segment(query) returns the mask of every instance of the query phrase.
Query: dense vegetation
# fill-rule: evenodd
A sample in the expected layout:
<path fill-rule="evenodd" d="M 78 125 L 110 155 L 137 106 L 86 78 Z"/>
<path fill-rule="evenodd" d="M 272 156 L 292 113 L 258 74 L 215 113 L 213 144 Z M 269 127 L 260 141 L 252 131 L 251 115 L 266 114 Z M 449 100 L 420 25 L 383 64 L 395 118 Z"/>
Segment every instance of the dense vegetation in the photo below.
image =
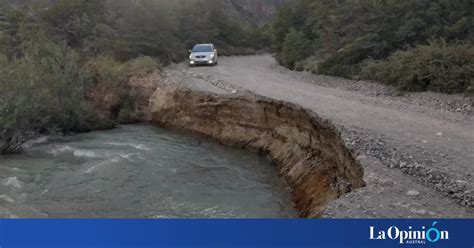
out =
<path fill-rule="evenodd" d="M 108 0 L 104 1 L 88 0 L 0 0 L 0 153 L 2 150 L 1 133 L 8 133 L 12 136 L 30 130 L 56 129 L 65 132 L 85 131 L 111 127 L 118 121 L 128 122 L 139 118 L 134 111 L 134 100 L 127 87 L 128 80 L 132 75 L 144 71 L 152 71 L 162 64 L 180 61 L 187 57 L 187 50 L 195 43 L 214 42 L 223 54 L 234 54 L 251 53 L 268 45 L 270 41 L 256 27 L 225 14 L 220 0 L 180 0 L 176 1 L 160 0 Z M 103 115 L 95 112 L 87 101 L 91 90 L 116 94 L 119 99 L 118 107 L 111 115 Z"/>
<path fill-rule="evenodd" d="M 280 9 L 279 13 L 272 26 L 273 46 L 278 61 L 286 67 L 299 70 L 307 70 L 317 73 L 360 79 L 375 80 L 399 87 L 404 90 L 416 91 L 429 90 L 448 93 L 463 92 L 474 87 L 474 35 L 473 4 L 471 0 L 337 0 L 295 0 Z"/>
<path fill-rule="evenodd" d="M 118 122 L 128 122 L 141 119 L 136 110 L 136 97 L 130 91 L 128 83 L 130 77 L 138 73 L 154 71 L 163 64 L 182 61 L 187 55 L 187 51 L 195 43 L 214 42 L 223 55 L 248 54 L 272 46 L 278 61 L 289 68 L 351 78 L 374 80 L 412 91 L 430 90 L 448 93 L 474 91 L 474 61 L 472 0 L 292 0 L 281 8 L 272 25 L 259 28 L 249 23 L 249 14 L 243 9 L 229 10 L 229 6 L 237 7 L 239 2 L 253 3 L 251 1 L 191 0 L 0 0 L 0 153 L 2 136 L 7 133 L 11 136 L 30 130 L 56 129 L 65 132 L 85 131 L 114 126 Z M 114 94 L 117 100 L 112 113 L 103 115 L 91 106 L 91 91 Z M 267 1 L 280 5 L 284 0 Z M 257 4 L 254 9 L 265 8 Z"/>

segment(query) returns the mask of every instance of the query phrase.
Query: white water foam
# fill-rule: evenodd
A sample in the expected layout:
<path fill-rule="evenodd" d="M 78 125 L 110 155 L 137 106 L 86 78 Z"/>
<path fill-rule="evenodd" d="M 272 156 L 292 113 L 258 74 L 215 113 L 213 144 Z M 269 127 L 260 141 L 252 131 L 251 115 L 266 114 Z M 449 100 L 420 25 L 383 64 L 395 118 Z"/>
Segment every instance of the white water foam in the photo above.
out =
<path fill-rule="evenodd" d="M 74 152 L 74 156 L 79 157 L 80 157 L 97 158 L 98 156 L 95 152 L 91 151 L 83 150 L 75 150 Z"/>
<path fill-rule="evenodd" d="M 28 149 L 31 148 L 36 145 L 47 143 L 49 139 L 48 138 L 47 136 L 43 136 L 36 139 L 30 140 L 24 143 L 22 146 L 24 149 Z"/>
<path fill-rule="evenodd" d="M 112 158 L 101 162 L 97 164 L 95 164 L 85 170 L 85 173 L 89 174 L 93 172 L 98 168 L 109 164 L 116 163 L 120 161 L 120 159 L 116 158 Z"/>
<path fill-rule="evenodd" d="M 4 201 L 10 203 L 12 203 L 16 201 L 10 197 L 6 195 L 0 195 L 0 201 Z"/>
<path fill-rule="evenodd" d="M 176 218 L 176 216 L 168 215 L 154 215 L 152 216 L 147 217 L 150 219 L 165 219 Z"/>
<path fill-rule="evenodd" d="M 15 188 L 19 188 L 18 189 L 22 187 L 22 186 L 21 182 L 16 178 L 18 177 L 9 177 L 3 180 L 3 185 L 6 186 L 10 186 Z"/>
<path fill-rule="evenodd" d="M 48 153 L 52 154 L 55 156 L 65 152 L 72 152 L 74 156 L 79 157 L 96 158 L 100 157 L 95 152 L 91 151 L 78 149 L 68 146 L 64 146 L 57 148 L 50 151 Z"/>
<path fill-rule="evenodd" d="M 145 160 L 147 159 L 140 154 L 138 153 L 131 153 L 129 154 L 118 154 L 118 156 L 130 162 L 136 162 L 138 160 Z"/>
<path fill-rule="evenodd" d="M 104 144 L 108 145 L 117 146 L 127 146 L 132 147 L 138 150 L 151 151 L 152 149 L 142 144 L 127 143 L 109 142 Z"/>
<path fill-rule="evenodd" d="M 132 161 L 131 158 L 133 155 L 136 155 L 132 153 L 133 154 L 119 154 L 120 157 L 126 160 L 131 161 Z"/>
<path fill-rule="evenodd" d="M 56 156 L 64 152 L 68 151 L 72 151 L 73 149 L 72 147 L 68 146 L 64 146 L 57 148 L 50 151 L 48 151 L 48 153 L 53 154 L 55 156 Z"/>

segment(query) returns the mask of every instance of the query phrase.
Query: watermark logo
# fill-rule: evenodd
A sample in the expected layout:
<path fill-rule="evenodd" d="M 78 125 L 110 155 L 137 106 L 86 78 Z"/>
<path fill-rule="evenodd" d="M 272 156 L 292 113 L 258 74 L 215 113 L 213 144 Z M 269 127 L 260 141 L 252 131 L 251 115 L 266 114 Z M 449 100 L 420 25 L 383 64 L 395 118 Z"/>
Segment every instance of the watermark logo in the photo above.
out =
<path fill-rule="evenodd" d="M 370 240 L 395 240 L 399 242 L 399 244 L 422 244 L 435 243 L 441 240 L 449 240 L 449 231 L 445 230 L 440 230 L 437 226 L 438 222 L 436 220 L 428 229 L 424 226 L 415 229 L 414 227 L 410 226 L 406 229 L 401 229 L 396 226 L 392 226 L 385 230 L 380 230 L 373 226 L 370 226 L 369 231 L 369 235 Z"/>

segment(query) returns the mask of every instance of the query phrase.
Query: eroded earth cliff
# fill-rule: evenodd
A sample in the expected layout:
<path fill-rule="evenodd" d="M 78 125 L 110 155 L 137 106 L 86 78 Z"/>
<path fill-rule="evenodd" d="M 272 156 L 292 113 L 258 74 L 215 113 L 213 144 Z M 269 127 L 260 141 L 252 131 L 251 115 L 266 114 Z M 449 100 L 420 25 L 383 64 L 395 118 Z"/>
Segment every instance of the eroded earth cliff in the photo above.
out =
<path fill-rule="evenodd" d="M 352 190 L 364 186 L 362 167 L 353 154 L 345 145 L 339 134 L 331 123 L 319 117 L 314 113 L 292 104 L 257 96 L 242 96 L 220 95 L 186 89 L 179 89 L 167 87 L 159 87 L 152 97 L 150 108 L 153 122 L 161 126 L 193 131 L 209 136 L 226 145 L 260 152 L 272 159 L 280 174 L 292 188 L 292 193 L 296 208 L 299 212 L 301 217 L 321 217 L 327 203 Z"/>

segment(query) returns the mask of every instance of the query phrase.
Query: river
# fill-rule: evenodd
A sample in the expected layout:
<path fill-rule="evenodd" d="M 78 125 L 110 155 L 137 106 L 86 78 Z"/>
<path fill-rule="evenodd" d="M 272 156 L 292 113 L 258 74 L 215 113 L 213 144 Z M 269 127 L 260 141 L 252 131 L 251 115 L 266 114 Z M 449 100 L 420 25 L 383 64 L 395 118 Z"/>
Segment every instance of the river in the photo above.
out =
<path fill-rule="evenodd" d="M 292 217 L 296 216 L 288 189 L 278 176 L 276 170 L 266 158 L 249 152 L 226 147 L 198 135 L 177 132 L 146 125 L 126 125 L 114 130 L 95 132 L 66 137 L 43 137 L 27 144 L 28 148 L 24 153 L 16 155 L 0 156 L 0 217 L 96 218 L 259 218 Z"/>

